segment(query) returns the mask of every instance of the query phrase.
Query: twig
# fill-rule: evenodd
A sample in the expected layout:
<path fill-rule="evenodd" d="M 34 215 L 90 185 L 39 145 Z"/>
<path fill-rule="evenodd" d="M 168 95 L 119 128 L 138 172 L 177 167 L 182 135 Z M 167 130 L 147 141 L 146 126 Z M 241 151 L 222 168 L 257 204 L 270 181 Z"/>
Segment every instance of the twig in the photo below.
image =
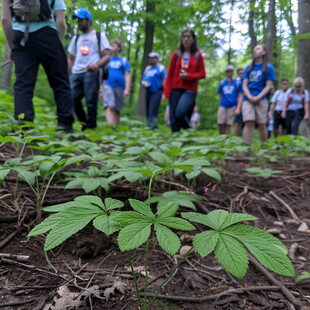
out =
<path fill-rule="evenodd" d="M 182 184 L 178 183 L 165 180 L 161 179 L 158 179 L 157 182 L 165 183 L 166 184 L 173 185 L 177 187 L 183 188 L 186 192 L 191 193 L 193 192 L 187 187 Z"/>
<path fill-rule="evenodd" d="M 58 272 L 56 268 L 52 265 L 48 257 L 48 256 L 47 252 L 44 252 L 44 255 L 47 262 L 50 267 L 54 270 L 55 274 L 59 273 Z"/>
<path fill-rule="evenodd" d="M 293 219 L 299 222 L 300 222 L 300 219 L 299 218 L 289 205 L 279 197 L 272 191 L 270 191 L 269 194 L 271 195 L 277 200 L 288 210 L 291 215 Z"/>
<path fill-rule="evenodd" d="M 22 301 L 14 302 L 1 303 L 0 306 L 1 307 L 8 307 L 22 305 L 33 302 L 37 301 L 40 298 L 34 298 L 26 300 Z"/>
<path fill-rule="evenodd" d="M 284 296 L 291 302 L 293 303 L 293 304 L 297 309 L 301 309 L 301 307 L 302 305 L 300 301 L 296 299 L 288 289 L 279 281 L 266 269 L 250 254 L 249 255 L 249 259 L 252 264 L 260 271 L 265 275 L 268 280 L 276 286 L 279 287 Z"/>
<path fill-rule="evenodd" d="M 237 203 L 238 202 L 242 196 L 246 195 L 248 192 L 248 186 L 245 186 L 243 191 L 237 195 L 234 199 Z"/>
<path fill-rule="evenodd" d="M 0 248 L 2 248 L 14 238 L 17 234 L 21 232 L 24 228 L 20 228 L 22 229 L 18 229 L 16 230 L 7 237 L 2 241 L 0 243 Z"/>
<path fill-rule="evenodd" d="M 5 258 L 11 259 L 14 260 L 24 263 L 28 261 L 29 260 L 29 256 L 21 255 L 10 254 L 4 253 L 0 253 L 0 257 Z"/>

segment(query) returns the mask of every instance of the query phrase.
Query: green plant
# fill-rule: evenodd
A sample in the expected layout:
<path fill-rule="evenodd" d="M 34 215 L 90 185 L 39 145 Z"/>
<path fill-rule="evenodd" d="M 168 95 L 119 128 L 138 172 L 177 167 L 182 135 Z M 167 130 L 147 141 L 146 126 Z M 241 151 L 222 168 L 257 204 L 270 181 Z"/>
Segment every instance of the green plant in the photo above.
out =
<path fill-rule="evenodd" d="M 274 170 L 267 168 L 265 169 L 257 167 L 251 167 L 246 169 L 247 172 L 253 174 L 257 176 L 260 176 L 266 179 L 270 178 L 272 175 L 277 174 L 281 174 L 285 173 L 281 170 Z"/>
<path fill-rule="evenodd" d="M 310 279 L 310 273 L 308 272 L 303 271 L 301 275 L 297 277 L 295 281 L 298 282 L 299 282 L 305 279 Z"/>

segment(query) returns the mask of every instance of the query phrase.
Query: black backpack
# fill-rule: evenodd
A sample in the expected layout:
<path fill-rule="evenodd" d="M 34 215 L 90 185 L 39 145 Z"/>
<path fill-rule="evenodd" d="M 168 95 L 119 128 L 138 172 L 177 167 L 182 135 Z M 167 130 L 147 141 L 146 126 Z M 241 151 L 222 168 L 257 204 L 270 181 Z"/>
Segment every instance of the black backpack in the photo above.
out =
<path fill-rule="evenodd" d="M 108 65 L 106 65 L 98 70 L 100 70 L 100 84 L 103 81 L 108 79 L 109 75 L 108 69 Z M 98 45 L 98 49 L 100 58 L 102 57 L 101 52 L 101 33 L 97 31 L 96 30 L 96 34 Z M 75 51 L 77 51 L 77 42 L 80 35 L 78 35 L 80 34 L 76 35 L 75 44 Z"/>
<path fill-rule="evenodd" d="M 27 40 L 29 35 L 29 22 L 38 22 L 47 21 L 54 17 L 54 13 L 53 8 L 55 0 L 52 1 L 51 5 L 48 4 L 48 0 L 13 0 L 10 7 L 12 16 L 19 22 L 26 24 L 26 28 L 23 39 L 20 42 L 22 46 L 25 46 Z"/>

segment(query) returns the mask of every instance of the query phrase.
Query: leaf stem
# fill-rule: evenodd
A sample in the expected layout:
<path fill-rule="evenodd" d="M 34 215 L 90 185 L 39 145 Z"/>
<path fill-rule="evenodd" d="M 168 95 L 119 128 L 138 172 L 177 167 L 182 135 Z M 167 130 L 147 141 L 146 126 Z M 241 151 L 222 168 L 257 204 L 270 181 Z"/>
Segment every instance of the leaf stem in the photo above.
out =
<path fill-rule="evenodd" d="M 47 184 L 42 197 L 41 203 L 42 205 L 45 198 L 47 191 L 52 180 L 56 173 L 55 171 L 50 178 Z"/>
<path fill-rule="evenodd" d="M 141 297 L 140 296 L 139 289 L 135 273 L 132 262 L 131 257 L 129 251 L 126 251 L 128 256 L 129 262 L 131 269 L 132 274 L 135 286 L 137 296 L 138 300 L 139 306 L 142 307 Z"/>
<path fill-rule="evenodd" d="M 147 296 L 147 292 L 148 278 L 148 254 L 149 242 L 149 238 L 146 242 L 146 246 L 145 263 L 145 279 L 144 296 L 144 304 L 147 304 L 147 299 L 146 301 Z"/>

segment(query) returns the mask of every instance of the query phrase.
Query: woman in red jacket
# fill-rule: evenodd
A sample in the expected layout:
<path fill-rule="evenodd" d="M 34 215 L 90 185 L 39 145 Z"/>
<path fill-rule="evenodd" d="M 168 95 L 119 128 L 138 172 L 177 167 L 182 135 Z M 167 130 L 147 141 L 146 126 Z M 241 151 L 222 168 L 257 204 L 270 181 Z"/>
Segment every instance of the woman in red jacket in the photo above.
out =
<path fill-rule="evenodd" d="M 199 50 L 196 41 L 196 37 L 194 31 L 190 29 L 187 29 L 182 32 L 179 49 L 172 54 L 164 87 L 164 91 L 165 97 L 169 98 L 170 111 L 169 115 L 171 128 L 172 132 L 180 131 L 181 128 L 190 128 L 190 119 L 195 105 L 195 101 L 198 89 L 198 80 L 206 77 L 204 61 L 202 54 Z"/>

